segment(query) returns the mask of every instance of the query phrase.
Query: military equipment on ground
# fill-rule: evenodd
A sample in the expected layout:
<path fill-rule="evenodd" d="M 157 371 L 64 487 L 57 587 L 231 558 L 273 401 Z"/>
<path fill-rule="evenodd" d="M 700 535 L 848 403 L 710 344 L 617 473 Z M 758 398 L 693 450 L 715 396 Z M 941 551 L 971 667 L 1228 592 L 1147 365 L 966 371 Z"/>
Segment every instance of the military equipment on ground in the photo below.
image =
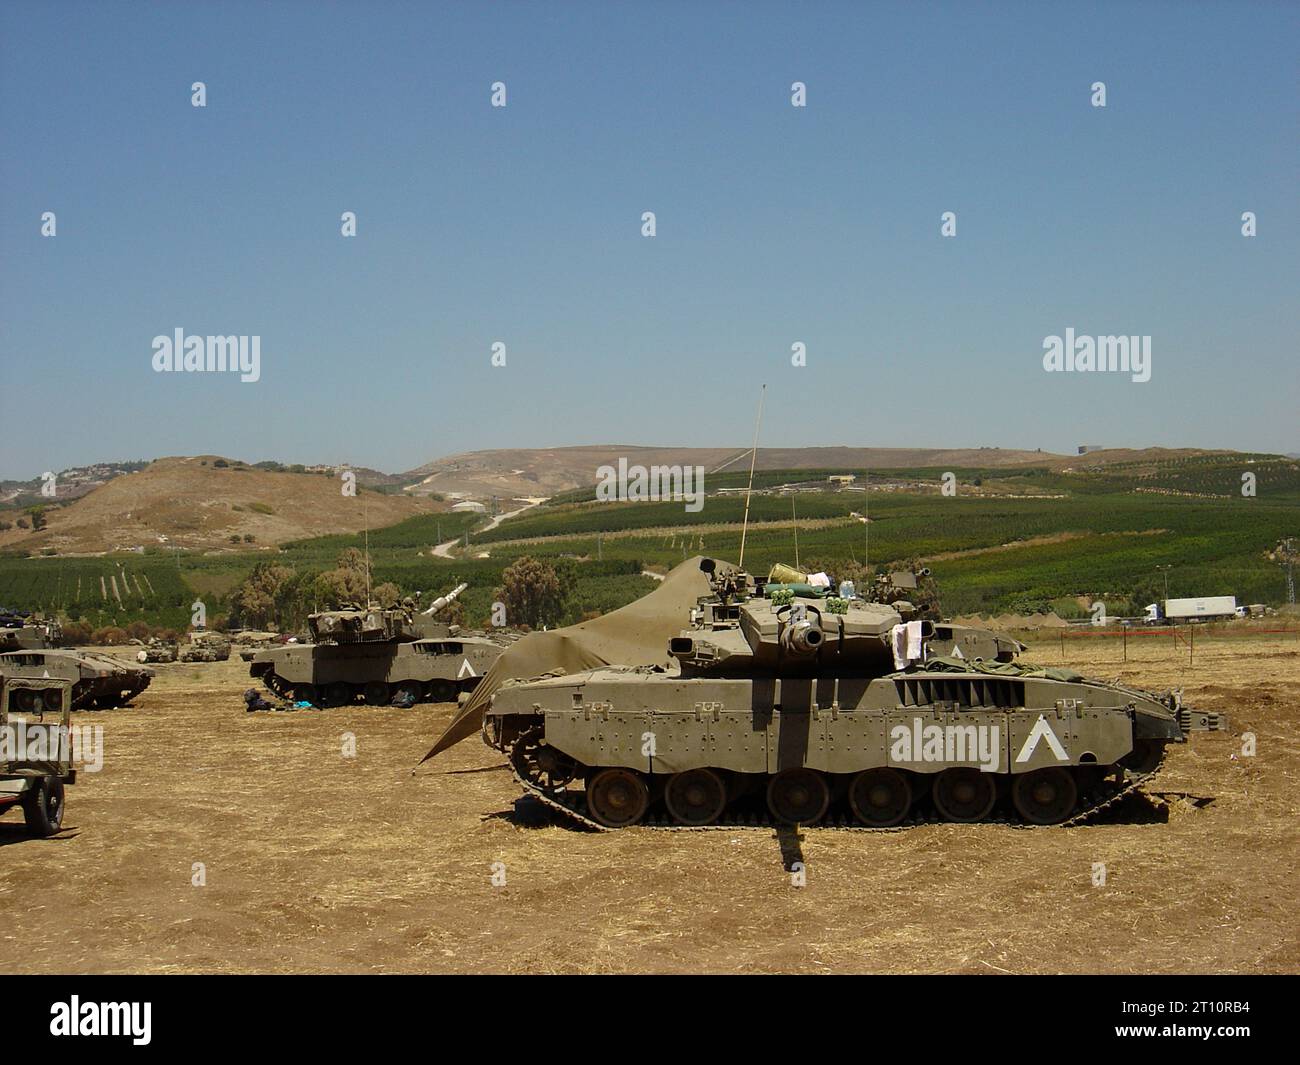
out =
<path fill-rule="evenodd" d="M 595 828 L 617 828 L 642 823 L 686 828 L 778 823 L 883 829 L 932 819 L 959 822 L 998 820 L 1039 825 L 1078 823 L 1109 806 L 1159 768 L 1168 744 L 1185 742 L 1189 731 L 1225 729 L 1224 717 L 1183 707 L 1178 692 L 1158 694 L 1086 678 L 1070 670 L 1035 668 L 947 652 L 971 634 L 926 619 L 907 622 L 891 605 L 758 581 L 707 558 L 700 563 L 711 589 L 690 612 L 689 626 L 669 643 L 675 667 L 609 667 L 503 685 L 493 692 L 482 723 L 484 741 L 506 754 L 519 781 L 528 791 L 572 819 Z"/>
<path fill-rule="evenodd" d="M 471 691 L 485 671 L 497 660 L 507 641 L 501 637 L 463 632 L 459 626 L 437 622 L 430 616 L 446 607 L 468 586 L 463 583 L 419 614 L 410 603 L 396 608 L 353 608 L 317 613 L 308 617 L 312 642 L 256 651 L 249 657 L 251 677 L 258 678 L 276 695 L 321 706 L 349 705 L 359 699 L 370 704 L 456 701 L 460 693 Z"/>
<path fill-rule="evenodd" d="M 229 660 L 231 652 L 231 641 L 221 633 L 205 632 L 193 632 L 190 638 L 190 642 L 180 648 L 178 656 L 179 661 L 188 663 L 195 662 L 220 662 Z"/>
<path fill-rule="evenodd" d="M 0 676 L 33 679 L 62 679 L 73 683 L 71 710 L 108 709 L 125 705 L 151 683 L 154 672 L 148 668 L 131 666 L 112 657 L 93 651 L 56 648 L 55 644 L 61 635 L 57 622 L 45 622 L 47 639 L 21 650 L 13 650 L 0 653 Z"/>
<path fill-rule="evenodd" d="M 31 649 L 56 646 L 61 636 L 61 628 L 55 619 L 38 618 L 29 612 L 0 609 L 0 651 Z"/>
<path fill-rule="evenodd" d="M 178 647 L 174 641 L 169 641 L 156 637 L 150 637 L 141 650 L 136 655 L 137 661 L 144 663 L 167 663 L 176 662 L 178 655 Z"/>
<path fill-rule="evenodd" d="M 60 830 L 64 813 L 65 785 L 75 783 L 76 772 L 71 763 L 69 716 L 72 700 L 72 685 L 68 680 L 0 677 L 0 815 L 16 806 L 21 807 L 29 832 L 40 837 L 51 836 Z"/>

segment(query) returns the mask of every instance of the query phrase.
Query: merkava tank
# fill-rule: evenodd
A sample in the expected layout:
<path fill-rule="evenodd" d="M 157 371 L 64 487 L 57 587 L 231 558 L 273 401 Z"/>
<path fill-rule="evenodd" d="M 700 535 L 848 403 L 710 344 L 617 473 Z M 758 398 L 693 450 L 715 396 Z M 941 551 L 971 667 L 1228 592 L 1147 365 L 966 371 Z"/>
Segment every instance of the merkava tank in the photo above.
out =
<path fill-rule="evenodd" d="M 438 622 L 431 616 L 446 607 L 468 586 L 463 583 L 418 615 L 410 604 L 395 608 L 353 608 L 317 613 L 308 617 L 311 642 L 255 651 L 248 655 L 251 676 L 260 679 L 273 694 L 326 707 L 351 704 L 359 698 L 368 704 L 456 701 L 460 693 L 470 691 L 503 651 L 507 641 L 496 637 L 462 632 L 459 626 Z"/>
<path fill-rule="evenodd" d="M 0 608 L 0 652 L 13 650 L 36 649 L 55 646 L 61 634 L 57 621 L 37 617 L 30 612 Z"/>
<path fill-rule="evenodd" d="M 107 709 L 123 706 L 149 686 L 154 675 L 153 670 L 132 666 L 102 653 L 57 647 L 63 631 L 54 619 L 33 620 L 31 615 L 10 615 L 4 620 L 21 620 L 22 624 L 0 625 L 0 677 L 66 680 L 72 683 L 72 710 Z"/>
<path fill-rule="evenodd" d="M 711 590 L 691 612 L 690 625 L 669 643 L 675 667 L 610 667 L 504 685 L 494 692 L 482 718 L 484 742 L 506 754 L 522 787 L 577 822 L 599 829 L 636 825 L 693 828 L 777 823 L 882 829 L 929 820 L 972 822 L 991 820 L 1040 825 L 1080 823 L 1158 771 L 1168 744 L 1185 742 L 1190 731 L 1226 729 L 1224 717 L 1183 707 L 1178 692 L 1159 694 L 1085 678 L 1075 672 L 936 653 L 952 646 L 932 620 L 906 621 L 891 605 L 762 582 L 704 559 Z"/>
<path fill-rule="evenodd" d="M 230 658 L 232 647 L 231 641 L 221 633 L 202 631 L 191 632 L 189 643 L 179 646 L 177 660 L 183 663 L 208 662 L 224 662 Z"/>

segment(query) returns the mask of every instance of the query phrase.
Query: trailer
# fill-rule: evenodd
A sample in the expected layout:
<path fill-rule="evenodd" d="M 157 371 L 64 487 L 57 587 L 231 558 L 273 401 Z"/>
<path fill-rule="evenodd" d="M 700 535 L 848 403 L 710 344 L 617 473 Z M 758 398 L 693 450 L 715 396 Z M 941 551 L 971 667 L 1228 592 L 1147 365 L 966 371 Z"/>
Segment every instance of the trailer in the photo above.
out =
<path fill-rule="evenodd" d="M 65 785 L 75 784 L 76 774 L 72 761 L 69 725 L 73 685 L 68 679 L 0 677 L 0 815 L 15 807 L 21 807 L 28 830 L 38 837 L 52 836 L 61 829 L 65 802 Z"/>
<path fill-rule="evenodd" d="M 1179 622 L 1198 620 L 1232 619 L 1239 615 L 1235 596 L 1210 596 L 1210 597 L 1167 599 L 1160 603 L 1148 604 L 1145 609 L 1146 613 L 1145 619 L 1148 624 L 1156 624 L 1162 621 Z"/>

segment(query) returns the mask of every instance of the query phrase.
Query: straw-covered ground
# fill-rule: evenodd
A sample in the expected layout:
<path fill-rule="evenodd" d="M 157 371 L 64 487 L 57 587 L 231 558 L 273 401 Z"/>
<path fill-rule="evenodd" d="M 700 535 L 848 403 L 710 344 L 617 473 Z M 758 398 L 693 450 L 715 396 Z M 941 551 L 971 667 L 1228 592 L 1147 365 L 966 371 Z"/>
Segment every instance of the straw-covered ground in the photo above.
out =
<path fill-rule="evenodd" d="M 243 663 L 160 666 L 154 685 L 125 710 L 79 715 L 76 724 L 103 726 L 104 766 L 70 788 L 64 832 L 54 840 L 28 840 L 14 812 L 0 822 L 0 964 L 11 971 L 852 972 L 1293 972 L 1300 968 L 1295 870 L 1300 779 L 1300 644 L 1295 636 L 1197 642 L 1193 663 L 1160 640 L 1131 640 L 1127 665 L 1113 641 L 1076 641 L 1067 646 L 1071 663 L 1090 674 L 1154 687 L 1183 686 L 1186 702 L 1231 714 L 1231 732 L 1201 735 L 1171 751 L 1162 774 L 1099 825 L 1064 829 L 937 825 L 881 834 L 809 829 L 780 838 L 770 830 L 669 833 L 644 828 L 600 835 L 551 824 L 530 802 L 515 808 L 516 787 L 496 756 L 475 738 L 417 770 L 416 763 L 453 712 L 451 706 L 246 714 L 239 695 L 249 683 Z M 1060 648 L 1047 638 L 1036 652 L 1040 661 L 1060 662 Z M 803 861 L 807 885 L 795 887 L 788 865 Z M 1256 756 L 1242 756 L 1242 731 L 1256 735 Z M 1105 866 L 1105 885 L 1094 884 L 1097 863 Z"/>

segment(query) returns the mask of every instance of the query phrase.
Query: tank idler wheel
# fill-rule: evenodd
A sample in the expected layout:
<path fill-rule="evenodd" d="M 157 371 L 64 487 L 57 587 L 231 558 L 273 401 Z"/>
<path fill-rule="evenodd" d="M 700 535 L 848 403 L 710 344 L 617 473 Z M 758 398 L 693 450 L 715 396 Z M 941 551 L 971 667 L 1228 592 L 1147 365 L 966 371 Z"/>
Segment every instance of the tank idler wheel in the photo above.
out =
<path fill-rule="evenodd" d="M 630 826 L 641 820 L 649 806 L 649 789 L 640 774 L 625 768 L 618 767 L 600 770 L 590 780 L 587 787 L 587 804 L 592 817 L 599 823 L 609 828 L 621 828 Z"/>
<path fill-rule="evenodd" d="M 787 824 L 800 825 L 814 824 L 825 814 L 830 802 L 830 791 L 824 777 L 816 771 L 804 767 L 784 771 L 772 777 L 767 788 L 767 804 L 770 811 L 777 820 Z"/>
<path fill-rule="evenodd" d="M 354 700 L 354 691 L 351 685 L 343 682 L 336 682 L 328 685 L 324 690 L 325 706 L 336 707 L 350 705 Z"/>
<path fill-rule="evenodd" d="M 577 774 L 579 767 L 576 761 L 545 742 L 540 729 L 531 729 L 516 739 L 511 748 L 510 755 L 512 764 L 521 777 L 547 792 L 556 792 L 572 781 Z"/>
<path fill-rule="evenodd" d="M 997 794 L 993 775 L 971 767 L 953 767 L 939 773 L 933 784 L 933 799 L 936 807 L 945 820 L 958 823 L 969 823 L 981 821 L 992 811 Z"/>
<path fill-rule="evenodd" d="M 897 825 L 906 817 L 912 803 L 912 789 L 906 774 L 892 768 L 880 767 L 859 772 L 852 780 L 848 794 L 850 807 L 859 821 L 872 827 L 887 827 Z"/>
<path fill-rule="evenodd" d="M 1062 767 L 1047 767 L 1016 776 L 1012 788 L 1013 803 L 1025 821 L 1037 825 L 1053 825 L 1066 820 L 1074 809 L 1078 796 L 1077 785 L 1071 774 Z"/>
<path fill-rule="evenodd" d="M 714 823 L 721 815 L 727 803 L 727 787 L 721 776 L 714 770 L 707 768 L 697 768 L 674 774 L 667 782 L 664 792 L 664 800 L 668 810 L 676 823 L 689 826 L 702 826 Z"/>
<path fill-rule="evenodd" d="M 390 686 L 385 682 L 379 681 L 373 681 L 365 684 L 363 690 L 363 698 L 366 705 L 379 706 L 384 706 L 388 704 L 391 698 Z"/>

